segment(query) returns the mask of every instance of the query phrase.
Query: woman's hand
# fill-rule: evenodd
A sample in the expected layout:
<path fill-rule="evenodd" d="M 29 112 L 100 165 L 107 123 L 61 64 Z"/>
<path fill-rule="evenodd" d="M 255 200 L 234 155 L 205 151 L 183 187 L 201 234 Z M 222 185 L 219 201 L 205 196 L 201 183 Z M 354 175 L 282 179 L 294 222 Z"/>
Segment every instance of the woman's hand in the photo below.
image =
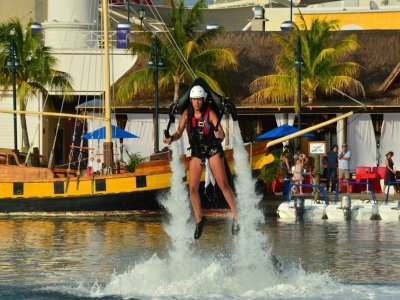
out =
<path fill-rule="evenodd" d="M 225 136 L 222 130 L 217 130 L 219 131 L 214 131 L 214 134 L 217 139 L 223 140 L 225 137 Z"/>
<path fill-rule="evenodd" d="M 163 142 L 168 145 L 170 145 L 172 142 L 172 136 L 168 137 L 169 138 L 165 137 L 163 138 Z"/>

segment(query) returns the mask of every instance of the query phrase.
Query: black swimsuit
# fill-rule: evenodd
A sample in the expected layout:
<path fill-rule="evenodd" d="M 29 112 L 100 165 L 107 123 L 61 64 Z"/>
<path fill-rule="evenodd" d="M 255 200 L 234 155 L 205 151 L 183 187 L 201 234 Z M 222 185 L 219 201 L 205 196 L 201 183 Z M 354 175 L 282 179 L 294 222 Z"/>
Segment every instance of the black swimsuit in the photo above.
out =
<path fill-rule="evenodd" d="M 209 119 L 210 108 L 208 108 L 204 115 L 204 126 L 199 126 L 200 120 L 193 117 L 191 121 L 192 128 L 190 132 L 189 123 L 187 126 L 187 130 L 189 137 L 189 142 L 191 146 L 191 156 L 199 158 L 203 161 L 217 154 L 223 155 L 223 149 L 221 144 L 221 140 L 217 139 L 214 135 L 214 127 Z"/>

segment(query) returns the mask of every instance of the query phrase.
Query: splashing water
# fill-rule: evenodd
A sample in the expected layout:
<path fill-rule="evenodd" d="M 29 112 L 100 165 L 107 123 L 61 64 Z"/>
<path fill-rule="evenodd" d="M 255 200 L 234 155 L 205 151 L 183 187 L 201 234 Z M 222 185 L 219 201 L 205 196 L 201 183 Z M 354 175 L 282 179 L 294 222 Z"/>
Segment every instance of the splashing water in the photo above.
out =
<path fill-rule="evenodd" d="M 256 207 L 262 197 L 255 193 L 255 184 L 248 161 L 248 155 L 243 144 L 238 123 L 234 122 L 234 154 L 235 168 L 237 176 L 235 180 L 241 230 L 237 237 L 231 237 L 236 240 L 232 257 L 222 257 L 218 254 L 202 252 L 198 249 L 198 244 L 193 244 L 193 234 L 194 224 L 188 224 L 191 215 L 187 189 L 183 181 L 185 170 L 180 160 L 179 155 L 178 143 L 172 143 L 173 158 L 171 162 L 172 175 L 171 180 L 171 189 L 167 197 L 162 202 L 170 215 L 170 223 L 165 225 L 165 229 L 171 240 L 171 244 L 167 258 L 161 259 L 155 254 L 146 261 L 138 262 L 124 273 L 112 275 L 110 282 L 104 287 L 93 287 L 90 292 L 90 296 L 112 296 L 116 295 L 128 298 L 152 299 L 156 297 L 161 299 L 180 298 L 203 299 L 232 298 L 246 298 L 250 299 L 259 298 L 288 296 L 287 290 L 291 290 L 290 296 L 303 296 L 310 291 L 304 291 L 304 281 L 308 277 L 299 266 L 288 268 L 282 273 L 277 272 L 273 267 L 267 242 L 267 236 L 258 229 L 259 225 L 264 222 L 263 213 Z M 313 274 L 313 278 L 320 278 L 309 283 L 311 291 L 320 289 L 321 284 L 326 285 L 329 278 L 326 274 Z M 290 278 L 290 283 L 281 281 Z M 207 234 L 206 229 L 203 235 Z"/>
<path fill-rule="evenodd" d="M 237 267 L 242 274 L 247 274 L 246 278 L 252 282 L 254 288 L 260 288 L 264 286 L 267 277 L 269 282 L 275 278 L 273 270 L 272 262 L 270 258 L 270 251 L 267 247 L 267 236 L 258 230 L 258 226 L 264 222 L 264 217 L 261 211 L 257 207 L 258 203 L 262 200 L 260 195 L 255 194 L 255 182 L 253 178 L 247 152 L 244 146 L 238 122 L 234 121 L 234 137 L 233 141 L 234 151 L 234 166 L 236 171 L 235 184 L 237 193 L 237 203 L 240 216 L 241 233 L 238 236 L 237 244 L 235 250 L 235 260 Z M 249 259 L 249 254 L 251 254 L 252 259 Z"/>
<path fill-rule="evenodd" d="M 181 162 L 180 158 L 179 143 L 172 143 L 172 160 L 170 163 L 172 173 L 171 180 L 171 188 L 165 200 L 160 200 L 170 215 L 170 223 L 164 226 L 164 227 L 172 242 L 172 249 L 170 250 L 170 254 L 172 262 L 178 262 L 184 258 L 186 259 L 192 257 L 192 253 L 190 253 L 188 245 L 191 241 L 190 237 L 191 233 L 189 229 L 188 222 L 190 215 L 190 209 L 188 195 L 188 191 L 184 182 L 186 172 L 185 168 Z"/>

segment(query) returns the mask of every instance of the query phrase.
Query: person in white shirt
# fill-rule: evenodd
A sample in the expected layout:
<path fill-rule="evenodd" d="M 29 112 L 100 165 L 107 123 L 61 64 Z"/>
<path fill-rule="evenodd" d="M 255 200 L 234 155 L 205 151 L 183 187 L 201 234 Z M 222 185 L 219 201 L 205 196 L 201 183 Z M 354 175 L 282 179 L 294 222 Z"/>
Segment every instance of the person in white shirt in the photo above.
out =
<path fill-rule="evenodd" d="M 346 191 L 349 192 L 349 184 L 348 184 L 350 177 L 350 162 L 351 154 L 349 150 L 348 149 L 347 144 L 343 144 L 342 147 L 342 151 L 339 153 L 338 158 L 338 176 L 339 182 L 346 182 Z"/>

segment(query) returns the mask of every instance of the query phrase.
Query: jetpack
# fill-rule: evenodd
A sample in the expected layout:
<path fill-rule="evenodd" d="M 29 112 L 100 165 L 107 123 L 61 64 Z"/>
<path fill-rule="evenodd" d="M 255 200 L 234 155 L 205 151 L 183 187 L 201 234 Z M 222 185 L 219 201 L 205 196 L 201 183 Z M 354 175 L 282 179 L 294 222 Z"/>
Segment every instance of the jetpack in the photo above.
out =
<path fill-rule="evenodd" d="M 212 90 L 206 81 L 202 78 L 196 78 L 193 82 L 190 87 L 180 99 L 171 103 L 169 111 L 169 121 L 166 130 L 164 130 L 164 134 L 167 139 L 171 136 L 169 131 L 171 124 L 175 122 L 175 114 L 182 114 L 189 105 L 190 103 L 190 91 L 194 86 L 198 85 L 202 86 L 206 93 L 206 98 L 204 103 L 211 106 L 211 109 L 217 114 L 218 118 L 218 122 L 214 128 L 218 128 L 224 114 L 228 112 L 231 114 L 233 121 L 238 121 L 237 110 L 235 104 L 228 98 L 221 95 Z"/>

